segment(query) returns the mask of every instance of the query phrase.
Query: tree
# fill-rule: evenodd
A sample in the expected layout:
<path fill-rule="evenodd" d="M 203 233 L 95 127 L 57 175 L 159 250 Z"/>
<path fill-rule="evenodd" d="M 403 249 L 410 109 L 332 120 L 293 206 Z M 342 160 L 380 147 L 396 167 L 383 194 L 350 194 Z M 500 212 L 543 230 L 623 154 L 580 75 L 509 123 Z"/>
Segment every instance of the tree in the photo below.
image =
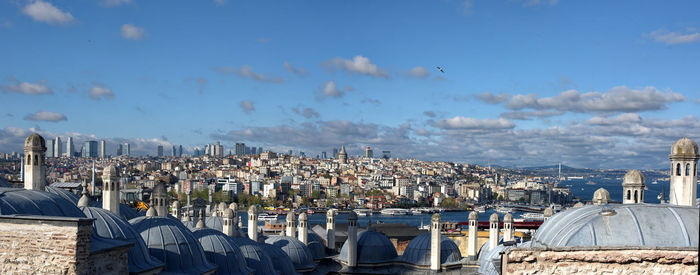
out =
<path fill-rule="evenodd" d="M 311 195 L 312 198 L 314 199 L 318 199 L 320 196 L 320 192 L 318 190 L 314 190 Z"/>
<path fill-rule="evenodd" d="M 457 203 L 454 198 L 448 198 L 450 197 L 443 199 L 441 203 L 440 202 L 441 207 L 448 208 L 453 208 L 457 207 Z"/>

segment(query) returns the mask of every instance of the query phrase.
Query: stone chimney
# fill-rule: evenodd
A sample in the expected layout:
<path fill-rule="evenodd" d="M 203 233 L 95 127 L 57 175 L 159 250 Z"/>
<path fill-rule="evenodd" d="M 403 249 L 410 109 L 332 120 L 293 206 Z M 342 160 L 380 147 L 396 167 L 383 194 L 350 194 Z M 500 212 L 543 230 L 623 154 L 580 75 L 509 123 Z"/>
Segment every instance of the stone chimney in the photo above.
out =
<path fill-rule="evenodd" d="M 468 248 L 467 251 L 467 256 L 472 260 L 476 259 L 477 251 L 477 245 L 478 215 L 475 211 L 471 211 L 468 218 L 469 225 L 468 229 L 469 233 L 467 243 Z"/>
<path fill-rule="evenodd" d="M 490 225 L 489 232 L 489 249 L 491 250 L 495 249 L 498 245 L 499 231 L 499 217 L 497 213 L 493 213 L 490 217 L 489 221 Z"/>
<path fill-rule="evenodd" d="M 299 216 L 299 226 L 298 237 L 299 241 L 300 241 L 306 245 L 308 244 L 308 218 L 306 213 L 301 213 Z"/>
<path fill-rule="evenodd" d="M 440 215 L 436 213 L 432 216 L 431 221 L 431 230 L 430 235 L 431 233 L 430 260 L 430 269 L 438 272 L 441 268 L 441 233 L 440 235 L 441 227 L 441 219 Z"/>
<path fill-rule="evenodd" d="M 296 238 L 296 216 L 293 210 L 291 210 L 287 213 L 286 222 L 286 235 L 292 237 L 292 238 Z"/>
<path fill-rule="evenodd" d="M 357 267 L 357 222 L 358 218 L 356 213 L 354 211 L 350 211 L 348 219 L 348 229 L 347 234 L 348 250 L 348 267 Z"/>
<path fill-rule="evenodd" d="M 259 241 L 258 240 L 257 224 L 258 218 L 258 210 L 257 206 L 253 205 L 251 205 L 248 211 L 248 234 L 249 238 L 255 242 Z"/>
<path fill-rule="evenodd" d="M 104 168 L 102 176 L 103 183 L 102 198 L 103 196 L 102 208 L 111 212 L 115 214 L 119 215 L 119 184 L 117 180 L 118 175 L 117 170 L 114 165 L 111 164 Z"/>
<path fill-rule="evenodd" d="M 504 216 L 503 242 L 515 241 L 514 236 L 513 220 L 513 216 L 509 213 Z"/>
<path fill-rule="evenodd" d="M 326 226 L 327 236 L 326 241 L 327 239 L 327 246 L 331 251 L 335 251 L 335 210 L 330 208 L 327 212 L 326 217 L 327 222 Z M 355 211 L 350 211 L 353 212 Z"/>

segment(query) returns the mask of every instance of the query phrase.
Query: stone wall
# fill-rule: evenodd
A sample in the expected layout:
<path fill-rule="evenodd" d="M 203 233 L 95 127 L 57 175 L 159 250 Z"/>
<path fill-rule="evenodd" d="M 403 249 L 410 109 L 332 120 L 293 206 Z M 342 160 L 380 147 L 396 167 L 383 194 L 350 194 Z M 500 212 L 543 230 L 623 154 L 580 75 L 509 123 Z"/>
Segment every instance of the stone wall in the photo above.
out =
<path fill-rule="evenodd" d="M 128 246 L 120 247 L 104 251 L 96 252 L 91 254 L 89 260 L 90 274 L 110 275 L 123 274 L 129 274 L 128 265 L 128 250 L 133 246 L 129 245 Z"/>
<path fill-rule="evenodd" d="M 38 216 L 0 216 L 0 274 L 86 274 L 88 270 L 88 260 L 90 249 L 90 238 L 92 227 L 92 220 L 83 218 L 48 217 Z"/>
<path fill-rule="evenodd" d="M 564 249 L 555 250 L 537 249 L 527 249 L 518 248 L 509 250 L 503 258 L 503 274 L 572 274 L 576 273 L 583 274 L 698 274 L 698 248 L 658 249 L 641 248 L 637 249 L 622 248 L 618 249 L 590 249 L 586 250 Z"/>

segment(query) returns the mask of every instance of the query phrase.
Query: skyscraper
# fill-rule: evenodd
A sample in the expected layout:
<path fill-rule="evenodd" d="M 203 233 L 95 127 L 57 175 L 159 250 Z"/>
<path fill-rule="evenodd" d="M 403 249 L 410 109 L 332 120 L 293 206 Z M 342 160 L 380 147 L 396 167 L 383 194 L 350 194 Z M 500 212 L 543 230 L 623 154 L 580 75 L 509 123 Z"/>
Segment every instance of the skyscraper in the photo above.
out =
<path fill-rule="evenodd" d="M 373 152 L 370 146 L 367 146 L 365 150 L 365 158 L 373 158 Z"/>
<path fill-rule="evenodd" d="M 333 148 L 332 155 L 333 158 L 338 158 L 338 150 L 337 148 Z"/>
<path fill-rule="evenodd" d="M 236 143 L 235 146 L 235 154 L 237 155 L 241 155 L 245 154 L 245 144 L 243 143 Z"/>
<path fill-rule="evenodd" d="M 391 152 L 389 151 L 382 151 L 382 158 L 387 159 L 387 160 L 391 158 Z"/>
<path fill-rule="evenodd" d="M 105 140 L 100 140 L 100 141 L 99 158 L 104 159 L 106 155 L 106 144 Z"/>
<path fill-rule="evenodd" d="M 46 151 L 45 155 L 47 158 L 50 157 L 55 157 L 55 152 L 54 154 L 55 146 L 55 140 L 46 140 Z"/>
<path fill-rule="evenodd" d="M 251 152 L 249 153 L 254 155 L 257 154 L 257 148 L 253 146 L 253 147 L 250 148 L 250 150 Z"/>
<path fill-rule="evenodd" d="M 117 156 L 121 156 L 123 153 L 123 146 L 122 144 L 118 144 L 117 147 L 116 154 Z"/>
<path fill-rule="evenodd" d="M 326 159 L 327 157 L 327 155 L 325 151 L 321 152 L 321 157 L 322 159 Z"/>
<path fill-rule="evenodd" d="M 124 143 L 123 146 L 123 154 L 127 156 L 130 156 L 130 144 L 128 143 Z"/>
<path fill-rule="evenodd" d="M 63 152 L 62 148 L 62 142 L 60 138 L 61 137 L 56 137 L 54 143 L 53 155 L 48 155 L 47 153 L 47 156 L 60 157 L 61 157 Z M 70 141 L 70 138 L 69 139 Z"/>
<path fill-rule="evenodd" d="M 175 147 L 173 144 L 172 149 L 171 155 L 174 157 L 178 156 L 177 155 L 176 145 Z"/>
<path fill-rule="evenodd" d="M 74 152 L 75 150 L 74 145 L 72 139 L 72 137 L 68 137 L 66 144 L 66 150 L 65 155 L 68 157 L 72 157 L 74 156 Z"/>
<path fill-rule="evenodd" d="M 163 146 L 161 145 L 160 144 L 157 148 L 157 155 L 158 157 L 162 157 L 163 155 Z"/>
<path fill-rule="evenodd" d="M 182 145 L 179 145 L 178 152 L 177 156 L 180 157 L 182 157 L 183 152 L 183 148 Z"/>
<path fill-rule="evenodd" d="M 98 143 L 95 141 L 86 141 L 83 148 L 82 152 L 82 156 L 87 158 L 90 157 L 97 157 L 98 155 Z"/>

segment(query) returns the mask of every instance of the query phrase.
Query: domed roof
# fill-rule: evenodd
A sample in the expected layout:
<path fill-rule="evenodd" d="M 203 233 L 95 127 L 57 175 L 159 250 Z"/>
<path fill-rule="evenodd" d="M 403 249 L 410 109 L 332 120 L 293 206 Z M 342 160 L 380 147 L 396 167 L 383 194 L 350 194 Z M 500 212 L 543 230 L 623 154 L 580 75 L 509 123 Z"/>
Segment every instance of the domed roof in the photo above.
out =
<path fill-rule="evenodd" d="M 289 222 L 294 222 L 296 220 L 296 216 L 294 212 L 293 211 L 289 211 L 286 215 L 286 221 Z"/>
<path fill-rule="evenodd" d="M 205 253 L 208 260 L 218 266 L 216 274 L 249 274 L 253 272 L 253 270 L 247 267 L 246 261 L 238 247 L 234 244 L 232 239 L 221 232 L 211 229 L 198 229 L 193 232 L 193 234 L 199 241 Z"/>
<path fill-rule="evenodd" d="M 264 242 L 278 247 L 282 249 L 291 260 L 294 265 L 295 269 L 300 270 L 313 269 L 316 265 L 313 260 L 313 256 L 309 248 L 303 243 L 297 239 L 289 236 L 269 236 Z"/>
<path fill-rule="evenodd" d="M 496 275 L 500 274 L 500 269 L 496 266 L 500 267 L 501 258 L 500 253 L 513 246 L 507 246 L 499 245 L 492 249 L 489 247 L 489 243 L 487 240 L 484 244 L 479 251 L 479 257 L 478 255 L 479 265 L 479 274 L 483 274 Z"/>
<path fill-rule="evenodd" d="M 129 206 L 125 204 L 120 203 L 119 206 L 119 216 L 120 216 L 125 220 L 130 220 L 137 217 L 144 216 L 146 212 L 140 211 L 142 212 L 138 212 Z M 93 207 L 102 208 L 103 206 L 103 202 L 102 200 L 99 200 L 95 201 L 91 201 L 89 206 Z"/>
<path fill-rule="evenodd" d="M 201 246 L 197 240 L 188 229 L 178 221 L 169 217 L 151 216 L 133 218 L 129 221 L 141 236 L 148 247 L 150 254 L 165 263 L 165 267 L 164 272 L 199 274 L 215 270 L 216 266 L 208 261 Z"/>
<path fill-rule="evenodd" d="M 594 204 L 607 204 L 610 200 L 610 195 L 608 191 L 604 188 L 599 188 L 594 192 L 593 199 L 592 199 Z"/>
<path fill-rule="evenodd" d="M 554 213 L 553 208 L 551 207 L 547 207 L 544 211 L 543 215 L 545 216 L 543 217 L 551 217 Z"/>
<path fill-rule="evenodd" d="M 327 256 L 326 251 L 326 247 L 325 247 L 323 239 L 317 234 L 309 231 L 308 235 L 308 239 L 307 246 L 311 252 L 313 259 L 316 260 L 324 258 Z"/>
<path fill-rule="evenodd" d="M 222 217 L 224 218 L 228 218 L 230 219 L 234 217 L 234 213 L 232 209 L 228 208 L 226 208 L 223 213 Z"/>
<path fill-rule="evenodd" d="M 255 274 L 263 275 L 270 274 L 278 274 L 278 272 L 274 269 L 272 260 L 266 251 L 262 249 L 262 244 L 255 242 L 248 238 L 244 237 L 232 237 L 233 242 L 240 250 L 242 254 L 246 261 L 247 266 L 255 270 Z"/>
<path fill-rule="evenodd" d="M 229 209 L 233 210 L 234 211 L 238 211 L 238 204 L 234 202 L 233 201 L 230 205 L 229 203 Z"/>
<path fill-rule="evenodd" d="M 75 194 L 67 190 L 61 188 L 50 186 L 45 186 L 45 191 L 49 193 L 55 194 L 64 198 L 68 200 L 77 205 L 79 199 L 78 195 Z"/>
<path fill-rule="evenodd" d="M 102 177 L 105 178 L 113 178 L 118 176 L 118 173 L 116 167 L 112 164 L 110 164 L 103 169 L 103 172 Z"/>
<path fill-rule="evenodd" d="M 638 170 L 634 169 L 629 171 L 624 176 L 622 185 L 625 186 L 643 186 L 644 184 L 644 177 L 642 173 Z"/>
<path fill-rule="evenodd" d="M 13 215 L 11 214 L 26 215 L 61 216 L 66 217 L 85 217 L 82 211 L 72 202 L 58 195 L 47 192 L 34 190 L 29 190 L 18 188 L 0 188 L 0 215 Z"/>
<path fill-rule="evenodd" d="M 671 148 L 671 152 L 670 157 L 698 157 L 698 147 L 697 143 L 690 139 L 684 137 L 674 142 Z"/>
<path fill-rule="evenodd" d="M 415 237 L 414 239 L 409 242 L 402 256 L 402 260 L 417 265 L 430 265 L 431 253 L 431 233 L 429 232 Z M 451 240 L 440 233 L 440 263 L 443 264 L 455 262 L 461 260 L 461 254 L 457 245 Z"/>
<path fill-rule="evenodd" d="M 614 204 L 610 205 L 592 205 L 569 209 L 561 212 L 544 222 L 533 237 L 532 246 L 564 247 L 617 246 L 670 247 L 698 247 L 698 243 L 700 216 L 700 209 L 696 207 L 650 204 Z"/>
<path fill-rule="evenodd" d="M 228 205 L 224 202 L 220 202 L 217 207 L 217 210 L 221 212 L 223 212 L 226 208 L 227 210 Z"/>
<path fill-rule="evenodd" d="M 469 214 L 468 219 L 471 220 L 478 220 L 478 215 L 475 211 L 471 211 Z"/>
<path fill-rule="evenodd" d="M 308 217 L 307 213 L 303 212 L 299 215 L 298 220 L 301 221 L 308 221 Z"/>
<path fill-rule="evenodd" d="M 363 231 L 358 233 L 357 244 L 357 263 L 381 263 L 396 260 L 397 254 L 395 247 L 385 235 L 376 231 L 370 231 Z M 348 241 L 346 240 L 342 247 L 339 257 L 342 261 L 348 262 Z"/>
<path fill-rule="evenodd" d="M 210 217 L 206 217 L 204 220 L 205 226 L 208 228 L 214 229 L 223 232 L 223 217 L 219 216 L 212 216 Z"/>
<path fill-rule="evenodd" d="M 80 207 L 86 217 L 95 219 L 93 226 L 94 233 L 103 238 L 120 240 L 134 243 L 134 245 L 128 252 L 129 273 L 137 273 L 152 270 L 158 268 L 163 267 L 163 263 L 151 256 L 147 247 L 141 236 L 129 223 L 110 211 L 101 208 L 91 207 Z"/>
<path fill-rule="evenodd" d="M 509 213 L 507 213 L 504 217 L 504 222 L 508 223 L 512 223 L 513 221 L 513 215 Z"/>
<path fill-rule="evenodd" d="M 45 143 L 45 139 L 41 136 L 35 133 L 34 133 L 30 135 L 25 139 L 25 147 L 38 147 L 40 150 L 42 147 L 44 152 L 46 149 Z"/>
<path fill-rule="evenodd" d="M 489 222 L 494 223 L 494 222 L 497 223 L 499 222 L 499 217 L 497 213 L 493 213 L 490 215 Z"/>
<path fill-rule="evenodd" d="M 261 246 L 264 251 L 268 254 L 273 261 L 273 265 L 275 270 L 279 272 L 279 274 L 283 275 L 290 274 L 297 274 L 296 269 L 292 261 L 282 249 L 276 246 L 270 244 L 262 243 Z"/>

